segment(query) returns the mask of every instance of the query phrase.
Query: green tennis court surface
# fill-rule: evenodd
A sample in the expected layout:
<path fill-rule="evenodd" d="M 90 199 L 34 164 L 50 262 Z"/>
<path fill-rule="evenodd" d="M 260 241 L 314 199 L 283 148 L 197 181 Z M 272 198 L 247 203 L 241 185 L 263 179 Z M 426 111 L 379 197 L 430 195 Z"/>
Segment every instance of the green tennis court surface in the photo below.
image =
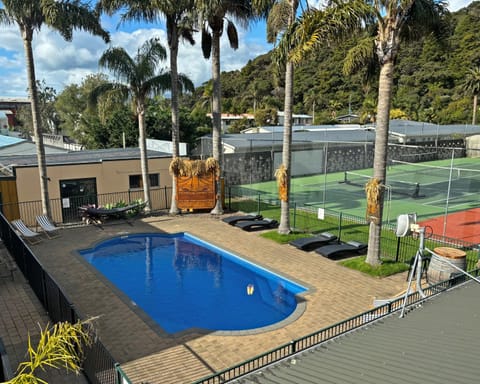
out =
<path fill-rule="evenodd" d="M 384 221 L 395 223 L 398 214 L 416 212 L 420 220 L 480 207 L 480 158 L 460 158 L 460 159 L 435 161 L 422 163 L 407 163 L 399 161 L 392 161 L 388 168 L 385 193 L 384 214 Z M 291 196 L 292 208 L 304 206 L 329 209 L 357 216 L 365 216 L 366 208 L 365 185 L 373 173 L 372 169 L 345 172 L 296 178 L 292 179 Z M 260 200 L 272 203 L 278 202 L 276 181 L 262 183 L 243 185 L 241 189 L 244 194 L 251 196 L 257 196 Z"/>

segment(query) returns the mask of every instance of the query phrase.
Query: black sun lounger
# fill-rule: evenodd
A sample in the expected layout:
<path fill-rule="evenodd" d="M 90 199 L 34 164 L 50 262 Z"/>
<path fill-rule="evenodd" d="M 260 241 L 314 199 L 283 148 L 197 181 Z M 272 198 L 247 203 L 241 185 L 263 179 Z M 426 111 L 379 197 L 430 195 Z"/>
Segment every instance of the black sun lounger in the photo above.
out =
<path fill-rule="evenodd" d="M 279 225 L 278 221 L 271 219 L 265 219 L 261 220 L 241 221 L 235 224 L 235 226 L 247 231 L 251 231 L 264 229 L 275 228 Z"/>
<path fill-rule="evenodd" d="M 337 236 L 334 235 L 328 232 L 324 232 L 320 234 L 312 237 L 301 238 L 290 241 L 289 244 L 299 249 L 306 251 L 310 251 L 315 249 L 319 247 L 333 242 L 337 240 Z"/>
<path fill-rule="evenodd" d="M 262 220 L 264 216 L 260 215 L 238 215 L 236 216 L 232 216 L 223 218 L 222 221 L 231 225 L 234 225 L 239 222 L 242 221 Z"/>
<path fill-rule="evenodd" d="M 347 255 L 352 253 L 363 254 L 367 249 L 367 244 L 355 241 L 350 241 L 345 243 L 333 244 L 325 245 L 316 249 L 315 248 L 315 252 L 325 257 L 330 258 L 334 258 L 341 255 Z"/>

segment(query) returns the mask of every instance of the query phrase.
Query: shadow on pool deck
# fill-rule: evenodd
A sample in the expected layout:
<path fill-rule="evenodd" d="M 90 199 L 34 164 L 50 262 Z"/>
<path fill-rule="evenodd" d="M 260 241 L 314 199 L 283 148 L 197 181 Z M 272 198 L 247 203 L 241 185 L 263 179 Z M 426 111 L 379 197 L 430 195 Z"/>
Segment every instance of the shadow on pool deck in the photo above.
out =
<path fill-rule="evenodd" d="M 375 297 L 380 298 L 392 297 L 405 288 L 405 274 L 382 279 L 373 278 L 345 268 L 312 252 L 303 252 L 287 245 L 280 245 L 261 237 L 256 233 L 249 233 L 224 223 L 217 217 L 206 214 L 190 214 L 176 217 L 155 216 L 127 223 L 121 221 L 109 223 L 100 227 L 91 226 L 63 229 L 60 238 L 45 241 L 32 247 L 44 266 L 64 290 L 79 312 L 85 317 L 100 316 L 97 323 L 99 337 L 113 356 L 118 361 L 133 383 L 190 383 L 217 370 L 223 369 L 302 336 L 371 308 Z M 168 233 L 188 232 L 247 259 L 311 288 L 305 296 L 306 310 L 299 318 L 279 329 L 256 334 L 232 335 L 214 333 L 183 333 L 172 336 L 166 334 L 101 276 L 84 260 L 78 255 L 77 250 L 87 248 L 104 239 L 127 234 L 160 231 Z"/>

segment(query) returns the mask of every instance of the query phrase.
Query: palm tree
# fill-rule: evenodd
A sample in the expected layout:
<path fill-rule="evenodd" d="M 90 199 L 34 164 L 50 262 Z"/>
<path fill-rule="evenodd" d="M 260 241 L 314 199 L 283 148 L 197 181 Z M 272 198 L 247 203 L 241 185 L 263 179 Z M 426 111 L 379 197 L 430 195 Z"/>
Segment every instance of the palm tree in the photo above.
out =
<path fill-rule="evenodd" d="M 160 14 L 164 16 L 166 20 L 167 37 L 170 56 L 171 88 L 172 148 L 172 157 L 174 161 L 179 155 L 179 136 L 180 138 L 179 107 L 178 99 L 179 93 L 179 78 L 177 61 L 178 57 L 179 42 L 181 38 L 188 41 L 193 45 L 195 42 L 192 35 L 193 31 L 192 22 L 193 17 L 190 12 L 193 10 L 193 0 L 160 0 L 154 1 L 132 0 L 100 0 L 100 7 L 110 13 L 123 8 L 127 8 L 126 12 L 122 15 L 122 20 L 144 20 L 152 22 L 159 18 Z M 170 214 L 178 214 L 176 184 L 175 175 L 172 173 L 173 181 Z M 193 84 L 190 88 L 191 83 L 184 83 L 189 91 L 193 91 Z"/>
<path fill-rule="evenodd" d="M 282 163 L 276 171 L 275 175 L 277 179 L 281 204 L 281 212 L 278 233 L 283 234 L 287 234 L 291 232 L 290 223 L 290 206 L 289 202 L 290 196 L 291 174 L 291 154 L 292 132 L 293 99 L 294 73 L 294 63 L 289 56 L 289 52 L 292 47 L 291 42 L 284 33 L 282 37 L 284 43 L 278 45 L 274 58 L 279 65 L 285 66 L 285 85 L 284 108 L 284 124 L 282 154 Z M 299 4 L 299 0 L 288 0 L 286 1 L 278 1 L 274 3 L 267 21 L 267 40 L 275 43 L 282 32 L 292 27 L 295 21 L 297 9 Z"/>
<path fill-rule="evenodd" d="M 134 112 L 138 119 L 139 143 L 141 158 L 142 181 L 147 212 L 151 210 L 150 201 L 150 186 L 148 168 L 148 159 L 146 147 L 145 112 L 145 108 L 148 96 L 162 93 L 171 88 L 171 74 L 167 72 L 156 73 L 160 62 L 166 59 L 166 50 L 157 38 L 148 39 L 138 50 L 137 54 L 132 59 L 123 48 L 111 48 L 104 52 L 99 61 L 99 66 L 111 70 L 118 82 L 108 82 L 97 87 L 90 93 L 90 102 L 96 102 L 99 96 L 108 92 L 112 92 L 120 96 L 125 100 L 131 100 Z M 179 75 L 179 84 L 184 87 L 193 87 L 192 82 L 183 75 Z"/>
<path fill-rule="evenodd" d="M 303 99 L 306 108 L 310 108 L 309 109 L 312 113 L 312 124 L 315 125 L 315 111 L 317 104 L 317 95 L 318 91 L 315 89 L 310 89 L 304 96 L 304 101 Z"/>
<path fill-rule="evenodd" d="M 74 29 L 81 29 L 103 38 L 105 42 L 109 42 L 109 34 L 100 26 L 99 15 L 91 10 L 88 4 L 84 4 L 77 0 L 56 1 L 52 0 L 2 0 L 3 7 L 0 11 L 0 24 L 17 24 L 23 41 L 26 60 L 29 95 L 31 104 L 33 130 L 36 146 L 43 214 L 51 217 L 51 212 L 48 189 L 48 180 L 42 132 L 42 124 L 39 109 L 39 102 L 32 45 L 33 31 L 39 31 L 44 24 L 60 33 L 65 40 L 71 41 Z"/>
<path fill-rule="evenodd" d="M 212 58 L 212 83 L 213 87 L 212 98 L 212 118 L 213 126 L 212 135 L 213 157 L 218 163 L 221 175 L 222 169 L 222 162 L 223 150 L 221 140 L 221 92 L 220 69 L 220 39 L 223 33 L 224 27 L 226 21 L 226 30 L 230 45 L 235 51 L 238 47 L 238 34 L 235 24 L 227 16 L 234 19 L 243 26 L 246 27 L 248 23 L 254 16 L 251 2 L 246 0 L 217 0 L 213 1 L 197 0 L 196 5 L 201 19 L 202 41 L 202 49 L 205 59 Z M 211 213 L 214 214 L 219 214 L 223 213 L 221 194 L 221 178 L 217 182 L 217 194 L 216 204 Z"/>
<path fill-rule="evenodd" d="M 480 66 L 469 69 L 465 77 L 462 87 L 464 91 L 470 93 L 468 94 L 473 94 L 473 110 L 472 125 L 476 125 L 476 115 L 478 107 L 477 106 L 478 100 L 478 96 L 480 93 Z"/>
<path fill-rule="evenodd" d="M 344 71 L 348 72 L 363 65 L 375 55 L 380 67 L 378 96 L 373 178 L 376 184 L 381 186 L 375 199 L 377 201 L 375 216 L 369 216 L 370 226 L 369 231 L 368 252 L 366 262 L 372 265 L 380 265 L 380 242 L 383 208 L 383 194 L 386 175 L 389 123 L 395 63 L 402 43 L 406 41 L 416 41 L 423 36 L 431 34 L 440 39 L 446 36 L 448 11 L 444 2 L 435 0 L 411 0 L 401 1 L 385 0 L 379 1 L 340 0 L 330 2 L 327 8 L 310 12 L 302 19 L 295 31 L 296 47 L 290 54 L 297 61 L 317 45 L 325 42 L 325 38 L 333 31 L 340 37 L 344 36 L 343 32 L 360 27 L 373 32 L 352 49 L 346 58 Z"/>

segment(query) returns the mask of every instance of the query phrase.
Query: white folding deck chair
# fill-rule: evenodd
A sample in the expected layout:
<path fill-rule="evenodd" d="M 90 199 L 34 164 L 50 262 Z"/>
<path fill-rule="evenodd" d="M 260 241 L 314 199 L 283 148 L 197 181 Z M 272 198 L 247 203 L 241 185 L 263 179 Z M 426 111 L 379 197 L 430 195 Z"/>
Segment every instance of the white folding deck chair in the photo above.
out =
<path fill-rule="evenodd" d="M 59 229 L 59 228 L 52 224 L 47 216 L 43 215 L 39 215 L 41 216 L 36 216 L 36 220 L 46 235 L 46 236 L 50 238 L 54 238 L 60 236 Z"/>
<path fill-rule="evenodd" d="M 41 240 L 40 233 L 33 231 L 26 226 L 24 222 L 20 219 L 17 220 L 13 220 L 11 223 L 20 233 L 22 237 L 29 241 L 30 244 L 35 244 L 40 242 Z"/>

